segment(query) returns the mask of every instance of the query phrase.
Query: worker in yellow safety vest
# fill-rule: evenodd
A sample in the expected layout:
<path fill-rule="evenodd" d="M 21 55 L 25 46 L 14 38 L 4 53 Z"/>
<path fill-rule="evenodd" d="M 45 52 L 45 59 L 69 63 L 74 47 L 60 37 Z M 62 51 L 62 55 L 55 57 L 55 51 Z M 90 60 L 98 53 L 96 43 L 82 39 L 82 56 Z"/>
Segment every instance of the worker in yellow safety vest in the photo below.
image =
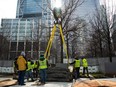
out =
<path fill-rule="evenodd" d="M 80 61 L 78 57 L 76 57 L 74 62 L 73 62 L 69 64 L 74 64 L 74 73 L 75 77 L 74 75 L 75 79 L 81 78 L 80 77 L 80 71 L 79 73 L 80 69 Z"/>
<path fill-rule="evenodd" d="M 26 78 L 28 82 L 30 77 L 32 82 L 33 80 L 34 82 L 33 78 L 33 73 L 32 72 L 33 68 L 33 64 L 31 60 L 29 60 L 28 59 L 27 64 L 26 77 Z"/>
<path fill-rule="evenodd" d="M 33 77 L 37 79 L 38 77 L 38 68 L 37 67 L 38 61 L 35 61 L 33 65 Z"/>
<path fill-rule="evenodd" d="M 44 58 L 44 55 L 40 55 L 40 57 L 38 63 L 38 67 L 40 75 L 40 80 L 42 85 L 44 85 L 46 82 L 47 73 L 48 63 L 47 59 Z"/>
<path fill-rule="evenodd" d="M 88 66 L 88 62 L 86 58 L 82 58 L 83 71 L 83 75 L 85 75 L 85 69 L 88 77 L 89 77 Z"/>
<path fill-rule="evenodd" d="M 24 80 L 25 72 L 27 67 L 26 63 L 27 64 L 25 57 L 25 52 L 22 51 L 20 56 L 19 56 L 17 60 L 18 70 L 18 84 L 21 85 L 26 85 L 24 84 Z"/>

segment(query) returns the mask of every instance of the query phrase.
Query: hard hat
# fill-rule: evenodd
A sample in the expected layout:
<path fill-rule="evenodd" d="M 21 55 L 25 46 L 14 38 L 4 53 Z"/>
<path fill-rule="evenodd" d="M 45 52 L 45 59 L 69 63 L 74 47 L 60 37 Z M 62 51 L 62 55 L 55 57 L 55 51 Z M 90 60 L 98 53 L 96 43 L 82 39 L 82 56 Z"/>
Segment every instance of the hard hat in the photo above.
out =
<path fill-rule="evenodd" d="M 21 53 L 22 56 L 25 56 L 25 52 L 23 50 Z"/>

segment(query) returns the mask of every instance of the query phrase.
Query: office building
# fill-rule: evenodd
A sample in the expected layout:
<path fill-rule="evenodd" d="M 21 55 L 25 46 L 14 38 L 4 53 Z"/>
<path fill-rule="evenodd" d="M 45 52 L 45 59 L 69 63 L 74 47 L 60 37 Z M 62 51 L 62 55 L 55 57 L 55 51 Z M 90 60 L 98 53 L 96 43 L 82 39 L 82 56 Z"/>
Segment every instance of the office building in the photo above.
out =
<path fill-rule="evenodd" d="M 51 17 L 52 13 L 48 7 L 51 3 L 51 0 L 18 0 L 17 6 L 16 17 L 17 18 L 33 18 L 37 20 L 38 22 L 38 19 L 41 19 L 44 24 L 46 19 L 48 23 L 50 26 L 52 23 L 51 19 L 52 21 L 52 15 Z M 46 2 L 49 1 L 49 3 Z"/>
<path fill-rule="evenodd" d="M 36 43 L 40 41 L 40 34 L 39 32 L 41 31 L 41 27 L 39 27 L 41 23 L 38 26 L 38 23 L 33 19 L 28 19 L 22 18 L 24 19 L 3 19 L 2 22 L 2 31 L 4 36 L 8 38 L 7 39 L 9 42 L 9 47 L 8 45 L 9 50 L 8 59 L 12 59 L 19 55 L 22 52 L 20 51 L 25 51 L 28 55 L 29 57 L 37 59 L 35 58 L 38 56 L 35 56 L 38 50 L 39 46 L 40 43 Z M 35 45 L 36 44 L 38 45 Z"/>
<path fill-rule="evenodd" d="M 9 44 L 9 53 L 7 59 L 13 59 L 20 54 L 21 51 L 25 51 L 30 57 L 31 58 L 35 59 L 38 58 L 38 54 L 41 52 L 38 52 L 38 50 L 43 51 L 45 51 L 45 48 L 47 44 L 47 40 L 48 41 L 51 29 L 51 28 L 53 25 L 53 17 L 52 13 L 48 7 L 49 4 L 53 5 L 53 1 L 51 0 L 18 0 L 17 4 L 16 19 L 2 19 L 2 24 L 1 22 L 2 30 L 1 32 L 8 38 Z M 91 11 L 93 7 L 94 1 L 98 1 L 96 0 L 86 0 L 87 2 L 77 9 L 77 15 L 79 12 L 80 16 L 87 14 L 88 13 L 83 13 L 86 12 L 91 13 Z M 79 39 L 82 40 L 83 43 L 83 39 Z M 49 1 L 49 3 L 46 2 Z M 41 47 L 38 47 L 39 45 Z M 87 8 L 88 6 L 88 10 Z M 37 44 L 38 46 L 36 46 Z M 89 7 L 90 6 L 92 7 Z"/>
<path fill-rule="evenodd" d="M 87 20 L 88 20 L 88 18 L 92 17 L 92 15 L 93 17 L 96 10 L 96 8 L 100 8 L 100 4 L 99 0 L 83 0 L 85 1 L 81 4 L 83 5 L 81 5 L 77 8 L 76 12 L 78 16 L 83 18 Z"/>
<path fill-rule="evenodd" d="M 52 24 L 52 17 L 51 15 L 52 13 L 47 6 L 48 6 L 47 0 L 18 0 L 17 4 L 16 19 L 2 19 L 1 24 L 2 27 L 0 31 L 1 31 L 0 33 L 4 35 L 7 39 L 9 41 L 9 45 L 8 48 L 9 52 L 7 58 L 3 58 L 6 59 L 13 59 L 20 54 L 21 51 L 25 51 L 29 58 L 36 59 L 40 56 L 38 56 L 41 52 L 45 51 L 47 43 L 50 33 L 49 34 Z M 50 3 L 48 4 L 51 4 L 50 0 L 49 1 Z"/>
<path fill-rule="evenodd" d="M 81 4 L 83 5 L 80 5 L 77 9 L 75 15 L 77 13 L 78 16 L 86 21 L 87 25 L 87 26 L 82 29 L 81 29 L 80 33 L 80 37 L 79 37 L 77 45 L 78 45 L 78 52 L 80 52 L 80 56 L 82 56 L 86 55 L 87 50 L 86 52 L 87 43 L 87 39 L 90 38 L 89 34 L 90 36 L 91 26 L 89 24 L 90 18 L 91 20 L 94 16 L 96 11 L 96 7 L 98 10 L 100 8 L 100 4 L 99 0 L 83 0 L 85 1 Z"/>

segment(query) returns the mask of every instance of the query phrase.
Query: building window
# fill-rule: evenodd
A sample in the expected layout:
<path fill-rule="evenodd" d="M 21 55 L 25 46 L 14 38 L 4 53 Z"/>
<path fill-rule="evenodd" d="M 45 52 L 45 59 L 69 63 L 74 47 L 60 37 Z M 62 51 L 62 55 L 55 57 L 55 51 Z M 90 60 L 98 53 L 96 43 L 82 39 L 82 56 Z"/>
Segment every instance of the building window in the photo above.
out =
<path fill-rule="evenodd" d="M 18 47 L 18 51 L 20 51 L 24 50 L 24 42 L 19 42 Z"/>
<path fill-rule="evenodd" d="M 15 59 L 17 56 L 16 57 L 16 52 L 10 52 L 10 59 L 15 60 Z"/>
<path fill-rule="evenodd" d="M 26 41 L 26 51 L 30 51 L 31 49 L 31 42 Z"/>
<path fill-rule="evenodd" d="M 11 42 L 11 51 L 16 51 L 17 42 Z"/>

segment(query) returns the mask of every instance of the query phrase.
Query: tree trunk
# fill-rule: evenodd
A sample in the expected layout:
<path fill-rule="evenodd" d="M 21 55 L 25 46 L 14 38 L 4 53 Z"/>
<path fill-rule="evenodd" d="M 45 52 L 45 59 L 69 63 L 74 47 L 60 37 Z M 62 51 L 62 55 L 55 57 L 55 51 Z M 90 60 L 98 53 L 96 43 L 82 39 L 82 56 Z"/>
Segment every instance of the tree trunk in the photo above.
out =
<path fill-rule="evenodd" d="M 100 38 L 100 56 L 103 57 L 103 53 L 102 44 L 101 36 Z"/>
<path fill-rule="evenodd" d="M 110 38 L 109 36 L 108 43 L 109 55 L 109 61 L 112 62 L 112 54 L 111 43 Z"/>
<path fill-rule="evenodd" d="M 66 36 L 67 44 L 66 42 L 67 46 L 67 52 L 69 58 L 69 53 L 68 48 L 69 50 L 69 45 L 68 34 Z"/>
<path fill-rule="evenodd" d="M 61 40 L 60 38 L 61 42 L 61 58 L 60 63 L 63 63 L 63 45 L 62 38 L 60 36 Z"/>

